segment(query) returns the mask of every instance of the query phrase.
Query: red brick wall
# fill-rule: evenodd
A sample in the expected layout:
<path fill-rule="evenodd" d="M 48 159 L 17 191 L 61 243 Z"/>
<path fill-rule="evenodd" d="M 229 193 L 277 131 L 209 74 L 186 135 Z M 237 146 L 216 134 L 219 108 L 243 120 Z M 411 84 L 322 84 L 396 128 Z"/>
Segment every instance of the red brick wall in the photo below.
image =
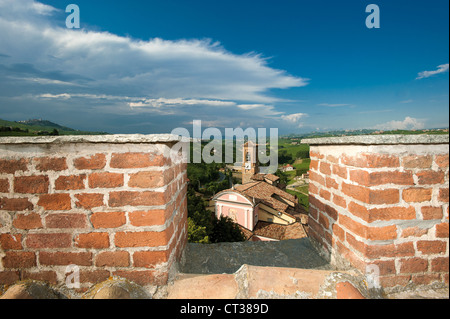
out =
<path fill-rule="evenodd" d="M 392 289 L 397 286 L 416 285 L 429 285 L 436 282 L 449 284 L 449 163 L 448 144 L 436 145 L 311 145 L 310 186 L 309 235 L 324 247 L 334 262 L 345 260 L 364 273 L 368 265 L 377 265 L 380 273 L 379 282 L 386 289 Z"/>
<path fill-rule="evenodd" d="M 0 156 L 0 285 L 26 279 L 44 280 L 54 284 L 64 283 L 66 266 L 73 264 L 79 266 L 80 272 L 81 290 L 85 290 L 94 284 L 115 276 L 127 278 L 141 285 L 164 284 L 180 259 L 187 240 L 186 167 L 180 155 L 169 152 L 170 145 L 156 143 L 152 144 L 74 143 L 67 142 L 63 144 L 13 144 L 1 145 Z"/>

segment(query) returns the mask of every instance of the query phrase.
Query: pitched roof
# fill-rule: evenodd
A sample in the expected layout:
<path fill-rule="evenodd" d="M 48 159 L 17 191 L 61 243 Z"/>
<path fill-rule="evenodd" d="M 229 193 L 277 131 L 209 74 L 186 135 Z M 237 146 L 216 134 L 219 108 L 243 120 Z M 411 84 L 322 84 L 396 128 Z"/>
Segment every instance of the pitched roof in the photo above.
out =
<path fill-rule="evenodd" d="M 298 222 L 288 225 L 283 225 L 261 221 L 259 221 L 255 227 L 254 232 L 253 230 L 254 235 L 275 239 L 280 240 L 297 239 L 307 237 L 307 235 L 302 225 Z"/>
<path fill-rule="evenodd" d="M 269 180 L 272 181 L 276 181 L 280 179 L 279 177 L 273 174 L 265 174 L 264 178 Z"/>

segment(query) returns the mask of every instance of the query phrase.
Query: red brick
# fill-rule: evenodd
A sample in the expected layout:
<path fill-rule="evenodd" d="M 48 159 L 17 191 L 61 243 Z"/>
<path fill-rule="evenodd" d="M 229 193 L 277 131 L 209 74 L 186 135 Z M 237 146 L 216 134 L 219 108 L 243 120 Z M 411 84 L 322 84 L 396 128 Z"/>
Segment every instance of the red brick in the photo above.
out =
<path fill-rule="evenodd" d="M 361 154 L 357 156 L 350 156 L 344 155 L 342 158 L 342 163 L 346 165 L 351 166 L 366 168 L 372 168 L 395 167 L 399 167 L 399 157 L 383 154 Z"/>
<path fill-rule="evenodd" d="M 85 169 L 90 170 L 101 169 L 105 167 L 106 165 L 106 156 L 103 154 L 99 153 L 88 157 L 80 157 L 75 159 L 73 163 L 76 169 L 83 170 Z"/>
<path fill-rule="evenodd" d="M 0 234 L 0 248 L 4 250 L 22 250 L 23 248 L 21 241 L 22 241 L 22 234 L 17 234 L 3 233 L 5 234 Z"/>
<path fill-rule="evenodd" d="M 330 174 L 331 176 L 331 164 L 326 163 L 324 162 L 320 162 L 320 172 L 324 174 L 329 176 Z"/>
<path fill-rule="evenodd" d="M 325 205 L 325 210 L 324 210 L 327 215 L 335 221 L 338 219 L 338 214 L 337 210 L 332 207 L 328 205 Z"/>
<path fill-rule="evenodd" d="M 72 241 L 72 235 L 68 233 L 55 233 L 41 234 L 31 233 L 33 234 L 28 234 L 25 243 L 28 248 L 67 248 L 71 247 Z"/>
<path fill-rule="evenodd" d="M 420 156 L 422 155 L 410 155 L 402 158 L 403 163 L 403 167 L 408 168 L 431 168 L 432 162 L 432 156 L 430 155 Z"/>
<path fill-rule="evenodd" d="M 90 209 L 96 207 L 100 207 L 104 205 L 103 200 L 104 195 L 103 194 L 95 193 L 84 193 L 82 194 L 76 194 L 75 196 L 77 199 L 76 204 L 75 202 L 76 207 L 84 208 L 86 209 Z"/>
<path fill-rule="evenodd" d="M 161 187 L 165 185 L 164 178 L 164 172 L 160 171 L 145 171 L 143 172 L 139 172 L 134 174 L 130 174 L 130 179 L 128 183 L 128 186 L 132 187 L 143 188 L 154 188 Z"/>
<path fill-rule="evenodd" d="M 435 161 L 437 165 L 441 168 L 448 168 L 449 166 L 449 154 L 445 154 L 441 155 L 436 155 Z"/>
<path fill-rule="evenodd" d="M 361 186 L 349 184 L 345 183 L 342 183 L 342 192 L 347 195 L 360 201 L 368 203 L 369 192 L 369 189 Z"/>
<path fill-rule="evenodd" d="M 86 217 L 84 214 L 69 213 L 69 214 L 60 213 L 56 214 L 51 214 L 46 216 L 45 220 L 46 224 L 46 228 L 84 228 L 87 226 Z"/>
<path fill-rule="evenodd" d="M 337 249 L 341 256 L 347 260 L 356 268 L 364 272 L 366 269 L 366 263 L 360 259 L 360 257 L 353 252 L 338 241 L 337 240 L 336 245 Z"/>
<path fill-rule="evenodd" d="M 440 281 L 440 275 L 438 274 L 430 274 L 422 275 L 424 274 L 421 274 L 417 275 L 413 275 L 411 280 L 414 284 L 419 285 L 429 285 L 434 282 L 436 281 Z"/>
<path fill-rule="evenodd" d="M 33 204 L 26 198 L 0 198 L 0 210 L 17 211 L 21 211 L 33 209 Z"/>
<path fill-rule="evenodd" d="M 87 283 L 94 284 L 102 282 L 106 280 L 110 277 L 110 271 L 106 270 L 81 270 L 80 273 L 80 283 Z"/>
<path fill-rule="evenodd" d="M 332 231 L 334 236 L 336 236 L 343 242 L 345 242 L 346 239 L 345 238 L 346 234 L 344 230 L 336 223 L 335 222 L 332 226 Z"/>
<path fill-rule="evenodd" d="M 442 207 L 424 206 L 425 207 L 421 207 L 421 209 L 422 215 L 424 220 L 441 219 L 442 219 L 443 215 L 443 212 Z"/>
<path fill-rule="evenodd" d="M 323 177 L 319 174 L 313 171 L 310 171 L 309 173 L 309 177 L 310 181 L 316 182 L 322 185 L 322 186 L 326 186 L 326 181 L 324 177 Z"/>
<path fill-rule="evenodd" d="M 339 176 L 344 179 L 347 179 L 347 168 L 342 166 L 336 165 L 332 165 L 332 171 L 335 175 Z"/>
<path fill-rule="evenodd" d="M 320 200 L 315 197 L 311 195 L 309 195 L 309 203 L 311 208 L 311 205 L 315 207 L 319 210 L 321 211 L 325 211 L 325 206 Z"/>
<path fill-rule="evenodd" d="M 329 219 L 322 213 L 319 213 L 319 224 L 321 224 L 325 229 L 329 229 L 330 225 Z"/>
<path fill-rule="evenodd" d="M 112 156 L 110 166 L 112 168 L 142 168 L 156 166 L 162 166 L 168 163 L 168 159 L 167 159 L 162 155 L 155 154 L 151 153 L 113 153 Z"/>
<path fill-rule="evenodd" d="M 164 210 L 152 210 L 148 211 L 137 211 L 128 213 L 131 225 L 140 227 L 144 226 L 163 225 L 166 221 L 167 216 L 166 215 L 166 211 Z"/>
<path fill-rule="evenodd" d="M 434 227 L 436 227 L 436 237 L 439 238 L 449 238 L 449 223 L 447 222 L 445 222 L 443 223 L 438 224 Z"/>
<path fill-rule="evenodd" d="M 370 240 L 389 240 L 396 239 L 397 237 L 397 226 L 395 225 L 389 225 L 391 226 L 377 227 L 367 227 L 367 234 L 366 238 Z"/>
<path fill-rule="evenodd" d="M 319 153 L 321 152 L 315 152 L 317 151 L 310 150 L 310 158 L 314 158 L 323 159 L 326 157 L 322 154 Z"/>
<path fill-rule="evenodd" d="M 416 257 L 414 258 L 410 258 L 401 260 L 400 263 L 400 272 L 403 273 L 417 273 L 426 272 L 428 268 L 428 260 Z"/>
<path fill-rule="evenodd" d="M 309 183 L 309 194 L 313 194 L 318 195 L 319 193 L 319 188 L 312 183 Z"/>
<path fill-rule="evenodd" d="M 449 272 L 449 258 L 448 256 L 446 257 L 441 257 L 435 258 L 431 260 L 431 271 L 436 272 Z"/>
<path fill-rule="evenodd" d="M 434 240 L 425 240 L 423 241 L 418 241 L 417 244 L 417 249 L 423 254 L 434 254 L 445 253 L 446 251 L 446 244 L 444 241 Z"/>
<path fill-rule="evenodd" d="M 352 197 L 362 202 L 370 204 L 394 204 L 399 202 L 399 190 L 395 189 L 385 189 L 375 190 L 371 189 L 361 186 L 356 185 L 348 184 L 344 182 L 342 185 L 342 192 L 347 195 Z"/>
<path fill-rule="evenodd" d="M 111 207 L 134 206 L 157 206 L 166 204 L 166 195 L 170 195 L 160 192 L 146 191 L 142 192 L 118 191 L 120 192 L 111 192 L 109 196 L 109 206 Z"/>
<path fill-rule="evenodd" d="M 318 171 L 319 167 L 319 162 L 320 161 L 316 160 L 311 159 L 310 164 L 310 170 L 313 170 Z"/>
<path fill-rule="evenodd" d="M 0 179 L 0 193 L 8 193 L 9 191 L 9 183 L 8 179 Z"/>
<path fill-rule="evenodd" d="M 444 172 L 440 171 L 439 171 L 425 170 L 427 171 L 422 171 L 415 174 L 418 176 L 418 184 L 420 185 L 437 184 L 441 184 L 445 182 L 445 176 Z"/>
<path fill-rule="evenodd" d="M 79 234 L 75 239 L 75 245 L 76 247 L 85 248 L 98 248 L 96 249 L 104 248 L 108 248 L 109 246 L 109 234 L 107 233 L 87 233 L 85 234 Z"/>
<path fill-rule="evenodd" d="M 403 200 L 407 202 L 426 202 L 431 200 L 432 194 L 432 189 L 428 188 L 407 188 L 409 189 L 404 189 L 402 195 Z"/>
<path fill-rule="evenodd" d="M 49 184 L 49 178 L 46 176 L 22 176 L 20 177 L 15 177 L 14 182 L 14 192 L 18 193 L 27 194 L 40 194 L 48 192 Z"/>
<path fill-rule="evenodd" d="M 408 242 L 400 244 L 394 245 L 395 244 L 379 245 L 367 245 L 366 253 L 365 254 L 367 258 L 373 259 L 383 257 L 406 257 L 415 255 L 415 250 L 412 242 Z"/>
<path fill-rule="evenodd" d="M 43 227 L 41 217 L 39 214 L 35 213 L 30 213 L 28 214 L 16 214 L 16 215 L 13 222 L 13 226 L 18 229 L 23 229 L 25 230 L 42 228 Z"/>
<path fill-rule="evenodd" d="M 113 188 L 120 187 L 124 185 L 124 175 L 120 173 L 115 173 L 103 172 L 101 173 L 94 173 L 89 175 L 89 187 L 92 188 Z"/>
<path fill-rule="evenodd" d="M 173 230 L 166 230 L 161 232 L 119 232 L 115 234 L 115 245 L 118 247 L 151 247 L 162 246 L 167 245 L 169 241 L 172 234 Z"/>
<path fill-rule="evenodd" d="M 14 251 L 7 251 L 4 253 L 5 255 L 3 258 L 3 267 L 6 268 L 20 268 L 20 269 L 33 267 L 36 266 L 36 257 L 34 252 Z"/>
<path fill-rule="evenodd" d="M 439 188 L 438 200 L 442 202 L 449 202 L 449 188 L 441 188 L 440 190 Z"/>
<path fill-rule="evenodd" d="M 428 233 L 428 229 L 423 229 L 419 227 L 415 226 L 416 227 L 409 227 L 402 230 L 401 234 L 401 238 L 414 237 L 420 237 L 427 234 Z"/>
<path fill-rule="evenodd" d="M 331 193 L 325 189 L 324 190 L 323 188 L 319 190 L 319 196 L 329 201 L 331 198 Z"/>
<path fill-rule="evenodd" d="M 55 184 L 55 189 L 58 190 L 76 190 L 83 189 L 85 188 L 84 181 L 87 175 L 83 174 L 81 175 L 60 176 L 56 179 Z"/>
<path fill-rule="evenodd" d="M 385 184 L 408 185 L 414 185 L 413 175 L 411 171 L 403 172 L 396 171 L 374 172 L 369 172 L 361 170 L 350 170 L 350 179 L 355 182 L 361 185 L 368 186 L 376 186 Z"/>
<path fill-rule="evenodd" d="M 337 163 L 335 164 L 339 163 L 339 158 L 332 155 L 327 155 L 326 158 L 327 161 L 333 163 Z"/>
<path fill-rule="evenodd" d="M 333 203 L 334 203 L 339 206 L 345 208 L 347 208 L 347 206 L 345 198 L 335 194 L 333 194 Z"/>
<path fill-rule="evenodd" d="M 395 275 L 396 273 L 396 271 L 395 260 L 384 260 L 386 261 L 376 260 L 378 261 L 371 262 L 370 265 L 374 265 L 378 266 L 379 271 L 379 275 Z"/>
<path fill-rule="evenodd" d="M 22 275 L 22 271 L 0 271 L 0 285 L 12 285 L 21 279 L 20 275 Z"/>
<path fill-rule="evenodd" d="M 116 228 L 121 226 L 125 224 L 126 222 L 126 217 L 124 212 L 98 212 L 91 215 L 91 222 L 95 229 L 103 228 Z"/>
<path fill-rule="evenodd" d="M 13 174 L 17 172 L 18 171 L 26 171 L 29 169 L 27 168 L 28 160 L 26 159 L 0 159 L 0 174 L 2 173 Z"/>
<path fill-rule="evenodd" d="M 39 197 L 39 200 L 37 204 L 47 210 L 70 210 L 71 208 L 71 202 L 70 195 L 68 194 L 44 194 Z"/>
<path fill-rule="evenodd" d="M 367 226 L 363 225 L 344 215 L 340 215 L 339 218 L 339 222 L 341 226 L 355 234 L 361 237 L 365 238 L 367 233 Z"/>
<path fill-rule="evenodd" d="M 153 268 L 157 265 L 161 263 L 167 262 L 169 257 L 169 252 L 167 251 L 138 251 L 133 253 L 133 258 L 134 266 L 136 267 L 140 267 Z"/>
<path fill-rule="evenodd" d="M 340 282 L 336 284 L 336 298 L 339 299 L 366 299 L 357 288 L 354 287 L 350 282 L 344 281 L 345 282 Z"/>
<path fill-rule="evenodd" d="M 95 265 L 98 267 L 127 267 L 130 265 L 130 261 L 129 253 L 126 251 L 106 251 L 98 254 L 96 258 Z"/>
<path fill-rule="evenodd" d="M 314 206 L 309 206 L 309 216 L 308 220 L 312 218 L 313 219 L 317 221 L 318 219 L 318 210 L 313 207 Z"/>
<path fill-rule="evenodd" d="M 41 265 L 45 265 L 49 266 L 54 265 L 69 265 L 73 264 L 81 266 L 92 266 L 92 253 L 88 252 L 45 252 L 43 251 L 39 253 L 39 261 Z"/>
<path fill-rule="evenodd" d="M 415 208 L 411 206 L 407 207 L 397 207 L 375 208 L 369 210 L 369 217 L 368 222 L 371 222 L 379 220 L 411 220 L 416 218 Z"/>
<path fill-rule="evenodd" d="M 326 180 L 326 186 L 329 188 L 339 189 L 339 185 L 334 178 L 328 177 L 327 175 Z"/>
<path fill-rule="evenodd" d="M 60 171 L 68 169 L 67 163 L 66 162 L 66 158 L 58 158 L 44 157 L 40 157 L 42 158 L 38 158 L 34 159 L 36 169 L 40 171 Z"/>
<path fill-rule="evenodd" d="M 364 206 L 363 206 L 351 201 L 348 205 L 348 211 L 355 216 L 360 218 L 367 222 L 370 220 L 369 212 L 368 209 Z"/>
<path fill-rule="evenodd" d="M 395 189 L 382 189 L 380 190 L 370 190 L 369 194 L 369 198 L 367 203 L 372 204 L 395 204 L 399 202 L 400 198 L 399 190 Z"/>
<path fill-rule="evenodd" d="M 346 233 L 346 240 L 348 245 L 354 250 L 356 250 L 363 254 L 366 250 L 367 245 L 365 243 L 358 240 L 350 233 Z"/>
<path fill-rule="evenodd" d="M 55 271 L 43 271 L 35 272 L 27 271 L 23 271 L 22 274 L 22 280 L 29 280 L 42 281 L 55 285 L 58 285 L 57 274 Z"/>

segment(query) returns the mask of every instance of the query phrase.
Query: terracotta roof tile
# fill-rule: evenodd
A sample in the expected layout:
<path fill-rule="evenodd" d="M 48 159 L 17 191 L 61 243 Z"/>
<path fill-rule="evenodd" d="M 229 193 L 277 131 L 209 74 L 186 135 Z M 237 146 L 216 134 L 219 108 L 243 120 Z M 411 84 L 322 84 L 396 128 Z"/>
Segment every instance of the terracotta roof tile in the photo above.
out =
<path fill-rule="evenodd" d="M 258 236 L 260 236 L 279 240 L 296 239 L 300 238 L 307 237 L 306 233 L 302 225 L 297 222 L 290 225 L 283 225 L 261 221 L 258 221 L 257 225 L 256 225 L 253 233 Z"/>

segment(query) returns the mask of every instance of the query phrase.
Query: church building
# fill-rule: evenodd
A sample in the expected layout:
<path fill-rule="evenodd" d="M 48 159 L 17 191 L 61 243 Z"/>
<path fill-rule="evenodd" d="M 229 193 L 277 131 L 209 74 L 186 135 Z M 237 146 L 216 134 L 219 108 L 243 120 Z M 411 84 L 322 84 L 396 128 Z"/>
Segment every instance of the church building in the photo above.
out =
<path fill-rule="evenodd" d="M 258 157 L 258 145 L 251 142 L 246 142 L 243 146 L 242 179 L 242 184 L 220 192 L 213 197 L 215 204 L 215 213 L 218 218 L 223 215 L 229 217 L 240 226 L 247 239 L 255 241 L 262 240 L 277 240 L 292 239 L 306 237 L 305 227 L 307 223 L 307 212 L 298 203 L 297 197 L 288 193 L 282 189 L 284 187 L 279 182 L 279 177 L 272 174 L 263 174 L 259 172 Z"/>

